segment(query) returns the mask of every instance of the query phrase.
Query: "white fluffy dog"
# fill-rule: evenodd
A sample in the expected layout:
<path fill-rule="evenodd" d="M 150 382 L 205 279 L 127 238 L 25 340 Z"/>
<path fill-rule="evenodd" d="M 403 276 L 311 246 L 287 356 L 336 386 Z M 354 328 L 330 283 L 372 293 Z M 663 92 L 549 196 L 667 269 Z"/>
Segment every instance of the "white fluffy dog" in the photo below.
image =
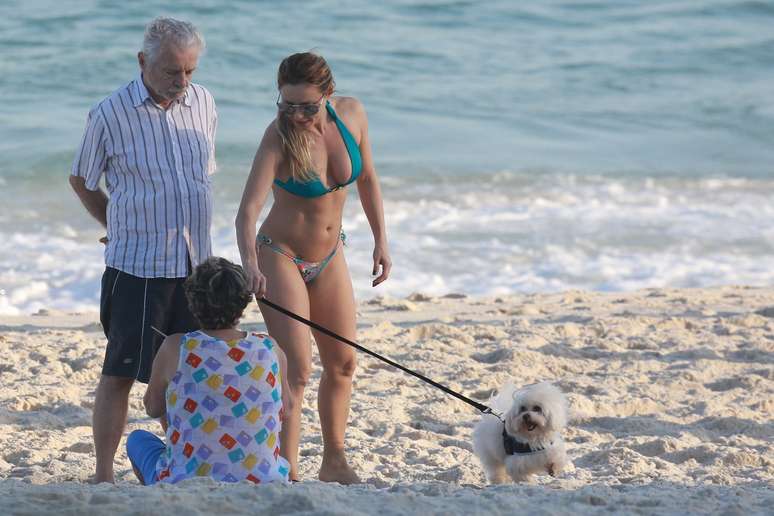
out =
<path fill-rule="evenodd" d="M 473 431 L 473 450 L 481 462 L 488 484 L 504 484 L 509 477 L 515 482 L 529 481 L 534 474 L 558 475 L 569 463 L 561 433 L 567 422 L 567 401 L 561 391 L 550 383 L 545 382 L 528 386 L 520 390 L 511 384 L 506 385 L 490 402 L 490 407 L 495 411 L 504 414 L 504 423 L 492 415 L 484 415 Z"/>

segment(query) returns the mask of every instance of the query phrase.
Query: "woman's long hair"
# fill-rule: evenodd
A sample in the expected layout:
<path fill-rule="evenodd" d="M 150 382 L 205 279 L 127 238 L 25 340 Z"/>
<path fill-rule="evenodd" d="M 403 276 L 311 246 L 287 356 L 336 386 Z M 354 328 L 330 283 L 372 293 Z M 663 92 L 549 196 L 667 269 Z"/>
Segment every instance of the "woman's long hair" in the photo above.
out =
<path fill-rule="evenodd" d="M 280 63 L 277 80 L 278 89 L 285 85 L 310 84 L 318 87 L 323 96 L 331 96 L 335 89 L 335 83 L 330 68 L 322 56 L 309 52 L 303 52 L 288 56 Z M 294 181 L 307 182 L 317 177 L 313 169 L 310 138 L 308 133 L 304 131 L 299 131 L 285 114 L 279 113 L 277 119 L 277 128 L 281 138 L 283 155 L 288 164 L 291 176 Z"/>

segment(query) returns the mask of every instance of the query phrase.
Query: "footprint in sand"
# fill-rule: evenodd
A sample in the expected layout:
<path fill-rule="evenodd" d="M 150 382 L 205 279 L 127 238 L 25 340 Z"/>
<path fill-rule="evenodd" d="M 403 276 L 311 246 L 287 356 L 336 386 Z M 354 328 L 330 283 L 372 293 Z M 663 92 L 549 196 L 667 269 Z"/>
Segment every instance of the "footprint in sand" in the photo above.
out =
<path fill-rule="evenodd" d="M 755 313 L 764 317 L 773 318 L 774 318 L 774 306 L 770 306 L 772 307 L 766 307 L 759 310 L 755 312 Z"/>
<path fill-rule="evenodd" d="M 492 396 L 498 389 L 493 388 L 491 389 L 483 389 L 471 392 L 472 399 L 483 400 L 489 400 Z"/>
<path fill-rule="evenodd" d="M 90 356 L 85 356 L 83 357 L 75 358 L 71 358 L 67 357 L 60 359 L 63 363 L 68 365 L 72 370 L 74 372 L 78 372 L 88 367 L 94 358 Z"/>
<path fill-rule="evenodd" d="M 410 427 L 416 430 L 424 430 L 445 435 L 452 436 L 456 435 L 458 433 L 458 429 L 453 425 L 446 424 L 435 421 L 420 420 L 416 420 L 409 423 Z"/>
<path fill-rule="evenodd" d="M 500 349 L 486 353 L 475 353 L 471 355 L 471 358 L 481 363 L 493 364 L 510 360 L 513 358 L 513 351 L 508 348 L 502 348 Z"/>
<path fill-rule="evenodd" d="M 631 445 L 631 448 L 642 455 L 648 457 L 662 457 L 669 453 L 673 453 L 680 450 L 680 441 L 674 438 L 669 437 L 667 438 L 660 438 L 639 444 Z"/>
<path fill-rule="evenodd" d="M 673 452 L 664 454 L 661 458 L 674 464 L 681 464 L 690 460 L 694 460 L 698 463 L 704 465 L 714 463 L 718 457 L 717 448 L 711 445 L 700 445 Z"/>
<path fill-rule="evenodd" d="M 93 443 L 89 442 L 77 442 L 63 450 L 77 453 L 81 453 L 90 454 L 94 451 L 94 447 Z"/>
<path fill-rule="evenodd" d="M 3 456 L 3 460 L 15 466 L 18 466 L 24 464 L 26 465 L 28 461 L 32 458 L 32 453 L 27 450 L 19 450 L 7 454 Z"/>
<path fill-rule="evenodd" d="M 472 453 L 473 451 L 472 444 L 467 441 L 456 439 L 447 438 L 439 441 L 439 445 L 443 447 L 455 447 L 463 449 L 468 451 Z"/>
<path fill-rule="evenodd" d="M 708 389 L 717 392 L 727 391 L 742 387 L 742 385 L 739 378 L 724 378 L 726 379 L 721 379 L 714 382 L 703 384 Z"/>
<path fill-rule="evenodd" d="M 375 438 L 388 439 L 392 438 L 394 435 L 396 430 L 395 425 L 383 422 L 379 422 L 368 428 L 363 429 L 363 432 L 370 436 Z"/>

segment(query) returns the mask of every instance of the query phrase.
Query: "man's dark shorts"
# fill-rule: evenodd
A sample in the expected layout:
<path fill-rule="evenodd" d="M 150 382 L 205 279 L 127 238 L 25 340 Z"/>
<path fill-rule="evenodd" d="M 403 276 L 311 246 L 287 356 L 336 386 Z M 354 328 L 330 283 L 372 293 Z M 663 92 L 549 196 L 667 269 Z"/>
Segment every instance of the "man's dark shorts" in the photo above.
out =
<path fill-rule="evenodd" d="M 166 335 L 197 330 L 199 325 L 190 311 L 183 290 L 184 278 L 140 278 L 107 266 L 102 278 L 100 319 L 108 341 L 102 371 L 102 375 L 132 378 L 148 384 L 153 360 L 164 339 L 150 327 L 155 327 Z"/>

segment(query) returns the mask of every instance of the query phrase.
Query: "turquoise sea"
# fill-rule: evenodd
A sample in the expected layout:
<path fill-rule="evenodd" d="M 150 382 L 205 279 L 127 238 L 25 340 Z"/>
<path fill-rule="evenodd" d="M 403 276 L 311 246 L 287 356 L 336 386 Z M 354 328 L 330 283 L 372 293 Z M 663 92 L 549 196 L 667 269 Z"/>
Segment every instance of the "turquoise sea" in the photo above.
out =
<path fill-rule="evenodd" d="M 138 73 L 136 61 L 145 22 L 160 14 L 191 20 L 201 29 L 209 45 L 194 79 L 211 90 L 219 106 L 218 173 L 214 178 L 216 213 L 213 229 L 215 253 L 237 260 L 233 219 L 257 141 L 274 114 L 276 66 L 286 54 L 314 48 L 330 61 L 340 94 L 358 96 L 367 107 L 377 169 L 382 180 L 394 268 L 392 278 L 376 289 L 370 288 L 371 235 L 353 190 L 343 225 L 351 239 L 347 254 L 358 298 L 414 292 L 488 294 L 576 289 L 617 290 L 667 286 L 695 287 L 725 284 L 772 285 L 774 273 L 774 1 L 695 0 L 691 1 L 489 1 L 281 2 L 237 1 L 156 2 L 4 0 L 0 5 L 0 285 L 0 315 L 26 314 L 46 307 L 70 311 L 97 308 L 102 263 L 101 231 L 70 192 L 66 177 L 90 107 Z"/>

